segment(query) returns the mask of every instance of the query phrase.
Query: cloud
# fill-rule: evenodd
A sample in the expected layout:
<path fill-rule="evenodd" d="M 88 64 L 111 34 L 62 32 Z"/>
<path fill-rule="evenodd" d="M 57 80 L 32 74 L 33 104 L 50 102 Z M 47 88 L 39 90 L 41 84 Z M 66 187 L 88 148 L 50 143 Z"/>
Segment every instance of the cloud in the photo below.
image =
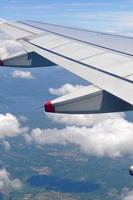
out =
<path fill-rule="evenodd" d="M 46 113 L 47 117 L 52 120 L 58 123 L 68 125 L 82 126 L 89 127 L 93 126 L 106 120 L 107 119 L 114 120 L 119 118 L 123 118 L 125 117 L 124 113 L 118 113 L 110 114 L 112 113 L 104 114 L 96 114 L 98 115 L 91 114 L 87 115 L 87 114 L 85 115 L 81 114 L 77 115 L 79 114 L 74 115 L 68 114 L 58 114 Z"/>
<path fill-rule="evenodd" d="M 123 188 L 122 193 L 120 196 L 120 199 L 123 200 L 133 200 L 133 190 L 131 190 L 128 188 Z"/>
<path fill-rule="evenodd" d="M 133 200 L 133 191 L 129 191 L 125 197 L 124 196 L 122 200 Z"/>
<path fill-rule="evenodd" d="M 21 125 L 19 121 L 16 116 L 13 115 L 9 113 L 5 113 L 7 114 L 0 114 L 0 139 L 3 139 L 7 137 L 14 137 L 21 134 L 22 133 L 27 131 L 27 128 L 25 128 L 21 127 Z"/>
<path fill-rule="evenodd" d="M 117 157 L 127 154 L 132 154 L 133 148 L 132 144 L 133 136 L 132 131 L 133 133 L 133 124 L 125 120 L 124 118 L 120 117 L 116 117 L 116 118 L 112 116 L 112 118 L 107 118 L 100 122 L 98 122 L 91 127 L 81 126 L 83 127 L 77 126 L 66 126 L 65 128 L 61 129 L 38 129 L 40 128 L 33 129 L 30 135 L 30 139 L 31 141 L 40 145 L 51 144 L 57 144 L 64 145 L 71 144 L 78 145 L 82 151 L 90 155 L 102 156 Z"/>
<path fill-rule="evenodd" d="M 10 176 L 9 172 L 6 172 L 8 171 L 4 168 L 5 169 L 1 169 L 0 172 L 0 192 L 3 194 L 7 194 L 13 189 L 18 190 L 16 189 L 21 189 L 22 187 L 22 182 L 18 179 L 11 179 Z"/>
<path fill-rule="evenodd" d="M 14 40 L 9 36 L 2 31 L 0 31 L 0 59 L 4 59 L 10 57 L 10 56 L 19 54 L 24 53 L 24 50 L 21 44 Z M 4 20 L 0 21 L 0 23 L 1 23 L 5 22 L 3 21 Z"/>
<path fill-rule="evenodd" d="M 0 18 L 0 24 L 2 24 L 7 21 L 7 20 Z"/>
<path fill-rule="evenodd" d="M 121 194 L 119 190 L 115 188 L 111 189 L 111 190 L 108 194 L 108 195 L 111 199 L 124 200 L 133 200 L 133 190 L 127 187 L 124 187 L 123 189 L 122 187 Z"/>
<path fill-rule="evenodd" d="M 9 113 L 5 113 L 7 114 L 0 114 L 0 143 L 5 149 L 7 151 L 11 149 L 10 143 L 6 140 L 8 138 L 15 137 L 22 134 L 22 133 L 26 133 L 28 130 L 28 128 L 26 127 L 22 127 L 21 123 L 21 119 L 20 119 L 13 115 Z"/>
<path fill-rule="evenodd" d="M 64 95 L 71 92 L 78 91 L 78 90 L 83 88 L 86 86 L 78 85 L 73 86 L 72 84 L 67 83 L 61 87 L 56 89 L 54 88 L 49 88 L 49 92 L 52 94 L 57 95 L 57 96 Z"/>
<path fill-rule="evenodd" d="M 22 47 L 22 45 L 17 42 L 13 40 L 3 32 L 0 32 L 0 58 L 3 59 L 4 59 L 11 56 L 15 54 L 15 55 L 17 54 L 24 53 L 24 51 Z"/>
<path fill-rule="evenodd" d="M 5 113 L 7 114 L 0 114 L 0 145 L 1 145 L 6 149 L 4 150 L 9 151 L 11 149 L 11 145 L 10 144 L 8 140 L 7 142 L 7 138 L 15 137 L 22 134 L 22 133 L 24 134 L 28 131 L 28 127 L 22 127 L 22 123 L 25 121 L 22 121 L 21 117 L 17 118 L 17 117 L 9 113 Z"/>
<path fill-rule="evenodd" d="M 25 140 L 28 145 L 32 144 L 33 140 L 32 135 L 31 135 L 27 133 L 26 132 L 23 136 Z M 36 140 L 35 141 L 36 143 Z"/>
<path fill-rule="evenodd" d="M 11 73 L 11 74 L 13 78 L 17 78 L 26 79 L 34 79 L 35 78 L 30 71 L 29 71 L 16 70 Z"/>

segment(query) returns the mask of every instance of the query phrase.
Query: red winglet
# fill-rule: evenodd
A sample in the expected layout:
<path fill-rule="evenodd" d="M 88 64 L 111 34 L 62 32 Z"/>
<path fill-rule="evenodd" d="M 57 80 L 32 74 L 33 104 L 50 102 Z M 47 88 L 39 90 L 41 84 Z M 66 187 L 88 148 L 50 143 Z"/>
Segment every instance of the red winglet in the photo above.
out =
<path fill-rule="evenodd" d="M 4 66 L 4 63 L 1 59 L 0 62 L 0 66 Z"/>
<path fill-rule="evenodd" d="M 51 103 L 51 101 L 49 101 L 45 103 L 44 106 L 46 112 L 55 112 L 55 108 Z"/>

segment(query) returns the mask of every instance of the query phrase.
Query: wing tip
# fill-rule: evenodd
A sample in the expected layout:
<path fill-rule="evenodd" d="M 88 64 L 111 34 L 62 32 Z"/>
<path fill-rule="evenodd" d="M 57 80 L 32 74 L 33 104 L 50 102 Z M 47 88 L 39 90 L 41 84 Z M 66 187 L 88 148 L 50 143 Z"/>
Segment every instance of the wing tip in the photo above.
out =
<path fill-rule="evenodd" d="M 55 108 L 52 104 L 51 101 L 47 101 L 44 105 L 45 112 L 50 112 L 54 113 L 55 112 Z"/>

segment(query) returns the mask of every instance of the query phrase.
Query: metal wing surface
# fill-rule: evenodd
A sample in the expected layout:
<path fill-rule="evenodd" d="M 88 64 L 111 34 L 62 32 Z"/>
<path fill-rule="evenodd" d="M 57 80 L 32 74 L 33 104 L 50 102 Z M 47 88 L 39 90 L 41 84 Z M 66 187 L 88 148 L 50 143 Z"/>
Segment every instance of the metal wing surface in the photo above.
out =
<path fill-rule="evenodd" d="M 13 56 L 2 61 L 1 60 L 1 65 L 23 67 L 38 67 L 55 65 L 59 65 L 69 71 L 94 84 L 80 91 L 60 97 L 45 104 L 45 110 L 48 112 L 71 113 L 99 113 L 123 111 L 133 109 L 133 38 L 92 31 L 78 29 L 38 22 L 31 21 L 13 22 L 8 22 L 8 21 L 0 25 L 0 29 L 23 45 L 25 53 Z"/>

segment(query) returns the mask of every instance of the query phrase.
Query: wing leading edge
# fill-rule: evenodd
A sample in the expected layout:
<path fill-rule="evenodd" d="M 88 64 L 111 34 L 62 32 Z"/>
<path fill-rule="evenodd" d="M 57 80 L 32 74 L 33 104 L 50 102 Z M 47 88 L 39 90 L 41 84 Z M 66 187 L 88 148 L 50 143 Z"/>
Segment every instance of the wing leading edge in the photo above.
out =
<path fill-rule="evenodd" d="M 45 111 L 49 112 L 68 113 L 100 113 L 124 111 L 133 109 L 133 85 L 132 78 L 133 70 L 132 47 L 133 39 L 119 36 L 117 36 L 89 31 L 84 31 L 77 29 L 63 27 L 34 22 L 19 22 L 11 24 L 9 22 L 4 26 L 0 26 L 0 30 L 4 31 L 8 34 L 13 32 L 19 30 L 19 34 L 16 34 L 15 39 L 20 43 L 21 43 L 25 50 L 24 54 L 3 60 L 0 64 L 8 66 L 27 67 L 34 67 L 45 66 L 60 65 L 71 72 L 92 83 L 93 85 L 82 90 L 56 99 L 45 103 Z M 122 47 L 121 41 L 126 42 L 128 42 L 126 47 Z M 78 38 L 75 36 L 76 30 L 78 34 Z M 10 25 L 10 32 L 8 29 L 8 25 Z M 22 37 L 19 36 L 22 30 Z M 85 33 L 86 37 L 82 37 Z M 93 39 L 97 38 L 97 40 Z"/>

